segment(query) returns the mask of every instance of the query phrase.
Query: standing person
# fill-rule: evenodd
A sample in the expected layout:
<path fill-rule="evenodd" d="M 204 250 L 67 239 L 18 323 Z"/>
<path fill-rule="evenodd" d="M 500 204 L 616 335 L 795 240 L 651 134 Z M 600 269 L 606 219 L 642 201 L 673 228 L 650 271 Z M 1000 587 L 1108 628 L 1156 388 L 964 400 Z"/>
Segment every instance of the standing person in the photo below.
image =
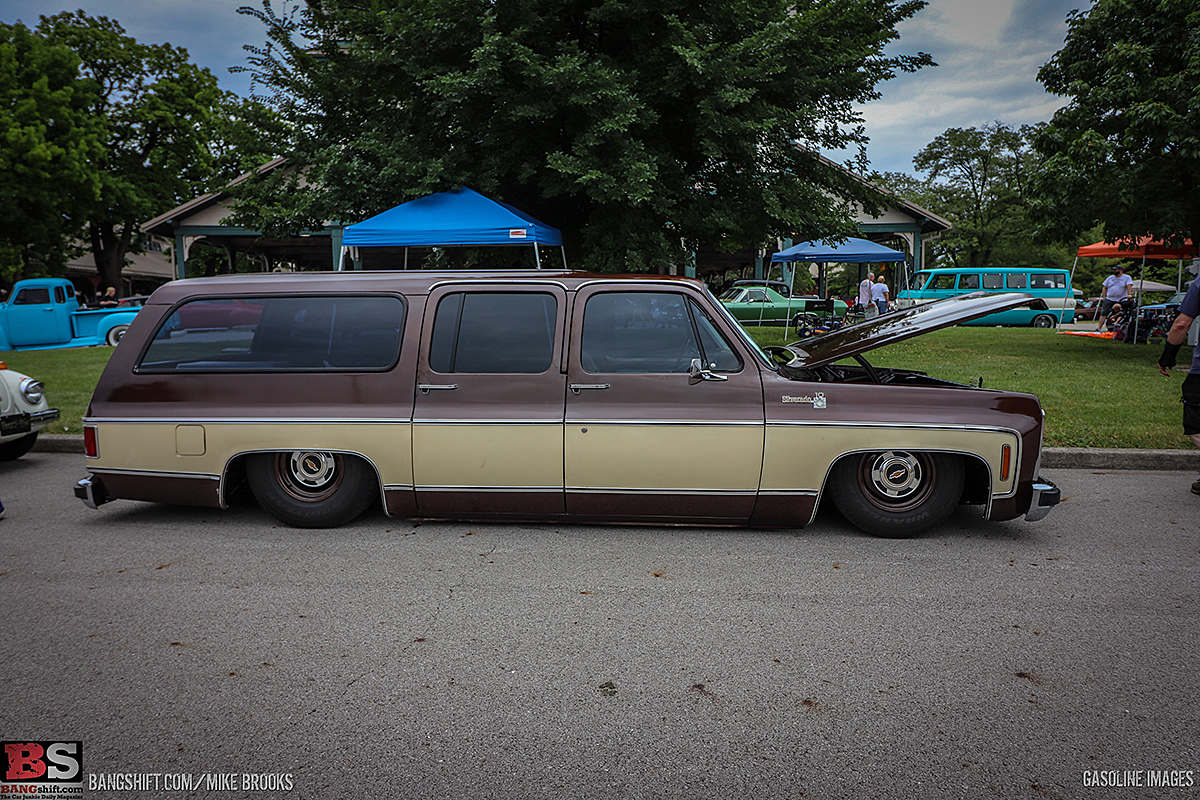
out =
<path fill-rule="evenodd" d="M 871 287 L 871 298 L 878 310 L 878 314 L 886 314 L 889 309 L 889 291 L 882 273 Z"/>
<path fill-rule="evenodd" d="M 1131 299 L 1133 294 L 1133 281 L 1124 271 L 1122 265 L 1117 265 L 1112 268 L 1112 274 L 1104 280 L 1102 286 L 1100 311 L 1098 316 L 1099 322 L 1097 330 L 1102 330 L 1114 304 L 1121 303 L 1128 305 L 1127 301 Z"/>
<path fill-rule="evenodd" d="M 872 298 L 871 294 L 874 278 L 874 273 L 868 272 L 865 279 L 859 285 L 857 302 L 862 308 L 864 315 L 869 317 L 874 315 L 870 310 L 872 307 Z"/>
<path fill-rule="evenodd" d="M 1169 331 L 1164 349 L 1158 363 L 1159 371 L 1164 375 L 1169 375 L 1171 369 L 1175 367 L 1178 351 L 1186 340 L 1188 332 L 1195 318 L 1200 315 L 1200 277 L 1193 280 L 1179 309 L 1179 313 Z M 1184 433 L 1189 436 L 1196 446 L 1200 448 L 1200 347 L 1195 347 L 1191 367 L 1182 384 L 1183 420 Z M 1190 486 L 1193 494 L 1200 494 L 1200 479 Z"/>

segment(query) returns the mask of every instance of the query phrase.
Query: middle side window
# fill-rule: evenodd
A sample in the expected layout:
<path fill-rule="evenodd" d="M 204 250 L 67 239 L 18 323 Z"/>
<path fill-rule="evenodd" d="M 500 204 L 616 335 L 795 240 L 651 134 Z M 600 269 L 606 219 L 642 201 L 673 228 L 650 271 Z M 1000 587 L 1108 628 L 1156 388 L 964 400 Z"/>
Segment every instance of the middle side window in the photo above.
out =
<path fill-rule="evenodd" d="M 546 372 L 552 364 L 558 303 L 553 295 L 541 293 L 464 292 L 446 295 L 439 302 L 434 319 L 429 356 L 430 367 L 437 373 L 517 374 L 538 374 Z"/>

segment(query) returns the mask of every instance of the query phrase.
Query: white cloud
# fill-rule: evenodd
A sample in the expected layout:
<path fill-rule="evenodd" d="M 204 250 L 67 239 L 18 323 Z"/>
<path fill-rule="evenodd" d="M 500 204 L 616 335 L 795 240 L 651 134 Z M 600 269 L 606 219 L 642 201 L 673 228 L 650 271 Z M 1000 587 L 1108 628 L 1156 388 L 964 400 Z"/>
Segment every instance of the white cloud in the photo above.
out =
<path fill-rule="evenodd" d="M 999 121 L 1015 126 L 1048 120 L 1068 100 L 1047 94 L 1037 80 L 1038 69 L 1062 47 L 1068 11 L 1091 4 L 1086 0 L 931 0 L 929 6 L 899 27 L 900 39 L 889 48 L 889 53 L 929 52 L 939 66 L 903 75 L 879 86 L 882 98 L 860 107 L 871 142 L 867 150 L 873 169 L 913 173 L 911 158 L 935 137 L 950 127 L 971 128 Z"/>

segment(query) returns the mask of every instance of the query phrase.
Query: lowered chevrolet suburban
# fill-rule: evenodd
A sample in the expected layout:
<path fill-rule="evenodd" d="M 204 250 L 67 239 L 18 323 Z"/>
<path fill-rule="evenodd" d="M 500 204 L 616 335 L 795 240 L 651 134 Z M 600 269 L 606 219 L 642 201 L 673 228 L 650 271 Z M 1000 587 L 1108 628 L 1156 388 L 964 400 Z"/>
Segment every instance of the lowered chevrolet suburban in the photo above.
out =
<path fill-rule="evenodd" d="M 244 484 L 267 512 L 293 527 L 329 527 L 349 522 L 374 503 L 400 517 L 799 527 L 811 522 L 826 493 L 851 523 L 876 536 L 909 537 L 942 523 L 961 502 L 980 505 L 985 520 L 1040 519 L 1059 501 L 1058 488 L 1038 476 L 1043 416 L 1037 397 L 952 383 L 913 370 L 875 368 L 862 355 L 872 348 L 1007 308 L 1029 297 L 973 295 L 922 305 L 785 347 L 760 349 L 700 282 L 664 276 L 605 276 L 565 271 L 491 272 L 367 271 L 226 276 L 173 282 L 158 289 L 132 322 L 96 387 L 84 420 L 88 475 L 75 489 L 89 507 L 124 499 L 220 507 Z"/>

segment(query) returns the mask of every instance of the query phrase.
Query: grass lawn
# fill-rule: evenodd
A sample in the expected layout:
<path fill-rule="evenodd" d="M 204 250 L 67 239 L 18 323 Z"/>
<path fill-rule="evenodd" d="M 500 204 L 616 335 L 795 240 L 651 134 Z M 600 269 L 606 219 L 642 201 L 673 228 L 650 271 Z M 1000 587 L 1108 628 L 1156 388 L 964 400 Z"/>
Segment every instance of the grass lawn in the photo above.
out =
<path fill-rule="evenodd" d="M 935 376 L 965 383 L 982 379 L 984 387 L 1033 393 L 1040 398 L 1046 413 L 1046 445 L 1063 447 L 1190 448 L 1190 442 L 1181 432 L 1180 386 L 1193 349 L 1185 346 L 1180 353 L 1180 367 L 1170 379 L 1157 373 L 1158 345 L 1128 345 L 1115 341 L 1056 334 L 1051 330 L 1010 328 L 956 327 L 925 335 L 867 354 L 871 364 L 923 370 Z M 95 384 L 113 349 L 104 347 L 0 353 L 1 361 L 46 383 L 48 401 L 61 409 L 62 418 L 47 429 L 49 433 L 81 433 L 81 419 Z M 749 328 L 752 337 L 764 344 L 783 344 L 783 328 Z"/>
<path fill-rule="evenodd" d="M 1048 329 L 975 327 L 954 327 L 921 336 L 866 354 L 872 365 L 918 369 L 940 378 L 972 384 L 982 378 L 984 387 L 1032 393 L 1039 397 L 1046 415 L 1045 445 L 1059 447 L 1179 449 L 1192 447 L 1189 439 L 1182 434 L 1180 386 L 1192 359 L 1192 348 L 1185 346 L 1179 354 L 1179 366 L 1168 379 L 1156 369 L 1162 345 L 1130 345 L 1111 340 L 1060 334 Z M 783 328 L 748 329 L 761 344 L 783 344 Z"/>

